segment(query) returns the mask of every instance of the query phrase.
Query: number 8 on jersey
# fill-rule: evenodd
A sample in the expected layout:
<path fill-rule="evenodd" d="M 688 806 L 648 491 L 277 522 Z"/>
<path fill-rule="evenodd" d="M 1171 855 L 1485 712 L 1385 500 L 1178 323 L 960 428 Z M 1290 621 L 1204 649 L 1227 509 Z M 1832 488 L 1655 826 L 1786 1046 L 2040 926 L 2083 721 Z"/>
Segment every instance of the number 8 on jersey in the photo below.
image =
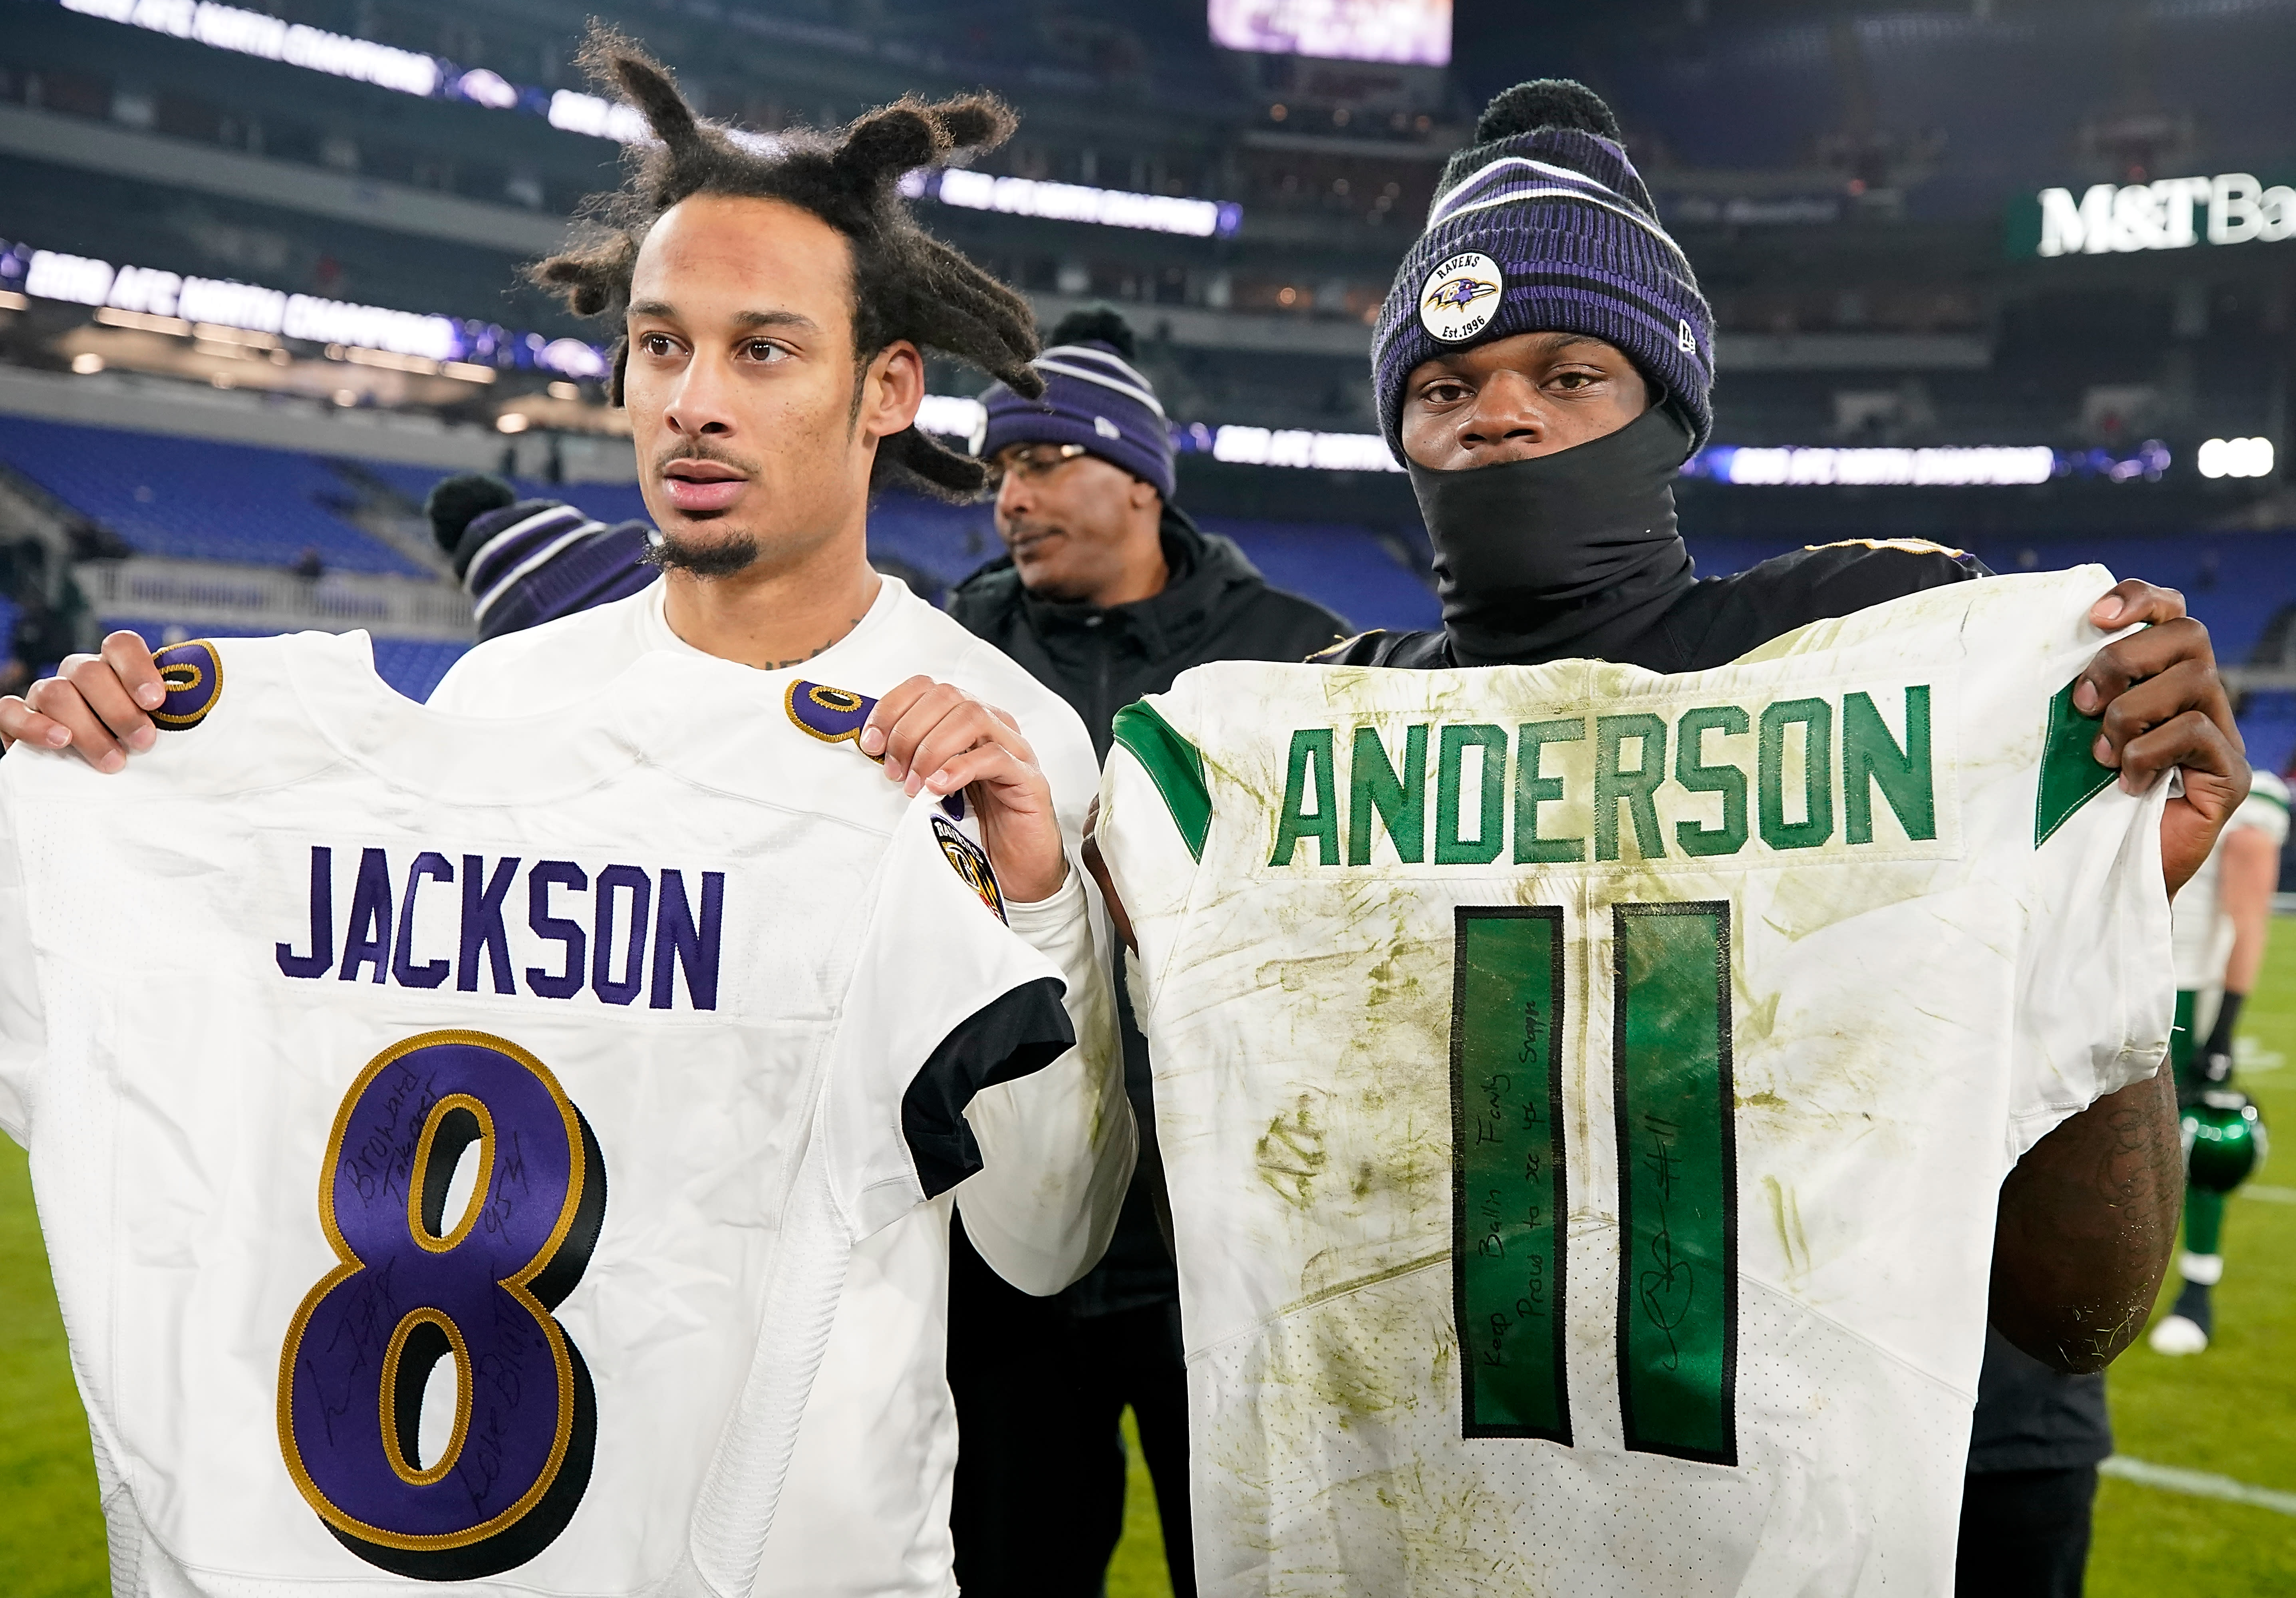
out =
<path fill-rule="evenodd" d="M 449 1029 L 412 1037 L 379 1054 L 352 1084 L 337 1115 L 320 1181 L 320 1221 L 340 1263 L 308 1293 L 281 1349 L 277 1420 L 282 1453 L 299 1489 L 339 1541 L 370 1564 L 419 1580 L 462 1580 L 488 1577 L 532 1559 L 567 1526 L 587 1485 L 595 1435 L 595 1398 L 583 1356 L 550 1313 L 579 1281 L 602 1225 L 607 1189 L 601 1151 L 588 1126 L 542 1061 L 504 1038 Z M 417 1443 L 426 1381 L 440 1360 L 451 1360 L 457 1400 L 453 1431 L 433 1462 L 421 1463 Z M 457 1217 L 444 1213 L 458 1158 L 476 1143 L 475 1191 Z"/>

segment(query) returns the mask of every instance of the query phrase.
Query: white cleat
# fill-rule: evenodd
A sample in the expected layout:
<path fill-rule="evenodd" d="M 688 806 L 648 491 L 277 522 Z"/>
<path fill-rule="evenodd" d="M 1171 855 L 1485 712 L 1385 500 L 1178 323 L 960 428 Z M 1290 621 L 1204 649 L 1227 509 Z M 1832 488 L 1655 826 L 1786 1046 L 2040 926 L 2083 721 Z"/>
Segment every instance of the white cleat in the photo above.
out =
<path fill-rule="evenodd" d="M 2150 1346 L 2157 1353 L 2170 1356 L 2191 1355 L 2204 1351 L 2209 1345 L 2209 1336 L 2196 1323 L 2184 1316 L 2171 1314 L 2155 1325 L 2149 1336 Z"/>

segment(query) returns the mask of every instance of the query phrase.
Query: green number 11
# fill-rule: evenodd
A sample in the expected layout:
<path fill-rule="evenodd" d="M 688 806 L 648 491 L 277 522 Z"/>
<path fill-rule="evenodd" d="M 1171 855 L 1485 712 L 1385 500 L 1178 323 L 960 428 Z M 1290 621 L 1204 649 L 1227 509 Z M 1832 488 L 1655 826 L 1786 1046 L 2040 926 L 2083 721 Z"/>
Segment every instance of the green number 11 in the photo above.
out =
<path fill-rule="evenodd" d="M 1620 1176 L 1618 1384 L 1628 1448 L 1734 1466 L 1737 1235 L 1730 1038 L 1729 906 L 1721 901 L 1613 906 L 1612 1078 Z M 1454 1131 L 1454 1310 L 1460 1345 L 1465 1437 L 1572 1439 L 1564 1335 L 1568 1198 L 1563 1119 L 1564 916 L 1559 906 L 1459 907 L 1456 917 L 1451 1073 Z"/>

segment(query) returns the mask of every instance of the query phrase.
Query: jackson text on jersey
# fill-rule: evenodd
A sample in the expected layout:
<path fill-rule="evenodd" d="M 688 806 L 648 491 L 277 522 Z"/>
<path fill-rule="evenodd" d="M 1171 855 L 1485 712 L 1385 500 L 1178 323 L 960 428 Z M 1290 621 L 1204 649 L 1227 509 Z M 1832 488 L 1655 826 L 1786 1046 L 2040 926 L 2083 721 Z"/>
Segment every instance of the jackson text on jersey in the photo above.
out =
<path fill-rule="evenodd" d="M 611 864 L 592 868 L 572 861 L 422 851 L 395 863 L 389 849 L 310 846 L 308 928 L 275 946 L 276 968 L 291 979 L 316 979 L 328 976 L 427 990 L 452 985 L 460 993 L 528 994 L 569 1001 L 586 991 L 606 1004 L 630 1005 L 643 994 L 652 1010 L 674 1009 L 681 974 L 691 1009 L 717 1009 L 726 873 Z M 348 900 L 336 897 L 337 855 L 350 867 Z M 536 963 L 523 965 L 512 955 L 513 940 L 534 952 Z"/>

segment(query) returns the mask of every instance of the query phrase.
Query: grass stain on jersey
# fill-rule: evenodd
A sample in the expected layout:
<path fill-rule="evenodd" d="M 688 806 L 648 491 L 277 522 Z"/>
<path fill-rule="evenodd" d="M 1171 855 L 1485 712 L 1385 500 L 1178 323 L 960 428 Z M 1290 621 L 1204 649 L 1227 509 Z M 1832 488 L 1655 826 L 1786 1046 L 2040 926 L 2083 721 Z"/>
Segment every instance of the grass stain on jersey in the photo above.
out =
<path fill-rule="evenodd" d="M 1805 1285 L 1811 1268 L 1811 1257 L 1808 1239 L 1803 1228 L 1795 1191 L 1771 1174 L 1761 1178 L 1785 1263 L 1784 1283 L 1788 1290 L 1799 1293 Z"/>
<path fill-rule="evenodd" d="M 1323 1133 L 1315 1116 L 1315 1094 L 1302 1091 L 1292 1111 L 1275 1117 L 1256 1146 L 1256 1167 L 1260 1179 L 1289 1204 L 1304 1212 L 1313 1207 L 1315 1182 L 1329 1162 Z"/>

